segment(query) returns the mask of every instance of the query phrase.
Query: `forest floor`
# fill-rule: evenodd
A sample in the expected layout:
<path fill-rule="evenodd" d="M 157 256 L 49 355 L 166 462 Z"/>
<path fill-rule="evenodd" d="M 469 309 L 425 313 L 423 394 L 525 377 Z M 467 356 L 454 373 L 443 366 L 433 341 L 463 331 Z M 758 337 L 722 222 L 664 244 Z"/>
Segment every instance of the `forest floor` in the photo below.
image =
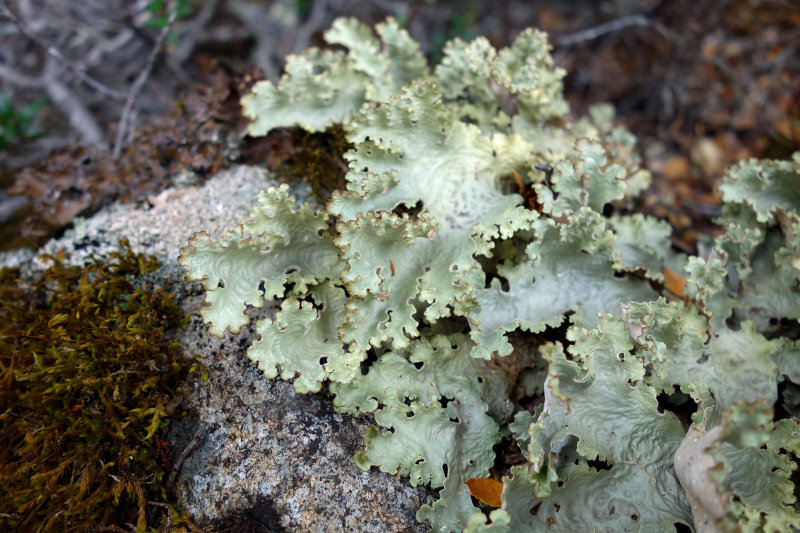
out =
<path fill-rule="evenodd" d="M 576 116 L 585 112 L 590 105 L 606 101 L 615 105 L 618 119 L 639 138 L 645 166 L 655 175 L 642 209 L 673 223 L 673 245 L 693 253 L 698 234 L 711 232 L 721 202 L 716 187 L 726 168 L 739 159 L 750 157 L 785 158 L 800 149 L 800 3 L 796 0 L 643 0 L 553 2 L 514 0 L 503 2 L 468 0 L 361 1 L 331 0 L 91 0 L 57 3 L 44 0 L 0 0 L 0 248 L 35 247 L 70 226 L 75 216 L 87 216 L 114 200 L 143 203 L 186 173 L 200 180 L 230 165 L 243 162 L 276 166 L 306 147 L 306 138 L 290 130 L 261 143 L 246 137 L 238 99 L 258 78 L 279 79 L 285 55 L 323 44 L 322 34 L 337 16 L 353 16 L 370 25 L 395 16 L 435 64 L 447 39 L 485 35 L 497 48 L 508 45 L 527 26 L 548 31 L 556 64 L 567 70 L 566 93 Z"/>

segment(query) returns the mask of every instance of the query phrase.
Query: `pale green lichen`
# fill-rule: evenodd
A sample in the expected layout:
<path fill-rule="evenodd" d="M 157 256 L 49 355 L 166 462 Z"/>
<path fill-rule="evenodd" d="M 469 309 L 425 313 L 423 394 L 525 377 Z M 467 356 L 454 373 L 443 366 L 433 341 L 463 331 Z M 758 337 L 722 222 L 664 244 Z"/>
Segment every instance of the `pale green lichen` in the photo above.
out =
<path fill-rule="evenodd" d="M 676 523 L 723 530 L 797 527 L 788 475 L 796 466 L 785 452 L 796 449 L 796 420 L 772 421 L 766 414 L 778 400 L 778 381 L 799 379 L 800 362 L 793 334 L 800 314 L 800 154 L 792 161 L 747 161 L 730 170 L 723 186 L 723 233 L 708 256 L 691 258 L 671 250 L 668 224 L 618 209 L 645 189 L 650 175 L 641 169 L 632 134 L 613 125 L 613 108 L 596 105 L 587 118 L 572 119 L 562 93 L 563 71 L 554 67 L 543 33 L 526 30 L 510 47 L 497 52 L 485 39 L 447 44 L 441 64 L 431 74 L 414 42 L 391 19 L 373 31 L 351 19 L 336 21 L 325 39 L 347 51 L 310 51 L 290 58 L 279 86 L 261 82 L 242 101 L 254 136 L 280 126 L 299 125 L 311 131 L 341 123 L 351 144 L 346 189 L 334 193 L 323 210 L 296 206 L 285 185 L 262 194 L 250 217 L 217 243 L 198 233 L 180 255 L 189 280 L 203 280 L 208 302 L 202 313 L 214 334 L 235 333 L 250 320 L 244 310 L 279 297 L 282 310 L 255 325 L 260 336 L 247 353 L 269 377 L 293 378 L 297 392 L 319 391 L 326 380 L 339 412 L 373 413 L 378 426 L 370 429 L 355 462 L 441 489 L 438 500 L 417 513 L 437 531 L 631 531 L 674 530 Z M 502 507 L 486 517 L 470 496 L 466 479 L 489 476 L 497 444 L 504 436 L 516 439 L 528 461 L 503 478 Z M 515 330 L 552 335 L 564 323 L 560 342 L 539 342 L 537 364 L 527 363 L 507 337 Z M 692 425 L 661 405 L 658 395 L 697 403 Z M 685 300 L 678 300 L 665 289 L 665 268 L 686 276 Z M 531 413 L 514 402 L 519 384 L 530 394 L 544 394 L 544 404 Z M 693 478 L 689 461 L 704 462 L 709 477 Z M 704 447 L 684 448 L 687 437 L 707 435 Z"/>

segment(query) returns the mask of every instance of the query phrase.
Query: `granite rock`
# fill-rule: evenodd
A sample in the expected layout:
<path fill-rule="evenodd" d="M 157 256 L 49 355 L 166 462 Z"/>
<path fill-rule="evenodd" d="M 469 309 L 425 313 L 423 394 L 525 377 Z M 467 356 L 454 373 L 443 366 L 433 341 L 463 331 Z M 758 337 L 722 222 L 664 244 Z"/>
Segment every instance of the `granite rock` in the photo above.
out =
<path fill-rule="evenodd" d="M 365 473 L 356 467 L 351 457 L 363 446 L 362 435 L 373 420 L 369 416 L 359 418 L 335 413 L 324 388 L 321 394 L 299 395 L 287 381 L 267 380 L 245 354 L 254 333 L 252 327 L 244 327 L 241 334 L 218 339 L 210 335 L 198 312 L 204 300 L 200 284 L 183 281 L 184 270 L 176 261 L 179 251 L 194 231 L 205 230 L 218 239 L 253 207 L 258 191 L 276 183 L 261 168 L 238 166 L 217 174 L 201 187 L 187 186 L 167 190 L 142 205 L 111 204 L 89 219 L 81 220 L 61 238 L 49 241 L 38 253 L 7 253 L 0 256 L 0 264 L 20 266 L 23 274 L 42 270 L 48 263 L 37 258 L 40 253 L 59 253 L 67 264 L 84 265 L 90 255 L 101 260 L 117 249 L 120 238 L 128 238 L 134 251 L 155 255 L 165 264 L 147 280 L 176 294 L 175 300 L 189 316 L 187 328 L 174 333 L 185 357 L 194 357 L 206 370 L 193 374 L 184 386 L 181 409 L 187 414 L 172 423 L 168 437 L 176 458 L 189 447 L 186 458 L 172 484 L 180 508 L 187 511 L 202 527 L 228 529 L 242 518 L 264 531 L 426 531 L 425 525 L 417 522 L 414 515 L 421 504 L 432 502 L 431 492 L 374 469 Z M 273 316 L 279 307 L 270 301 L 262 309 L 250 309 L 252 315 Z M 299 185 L 292 193 L 304 200 L 311 198 L 307 188 Z"/>

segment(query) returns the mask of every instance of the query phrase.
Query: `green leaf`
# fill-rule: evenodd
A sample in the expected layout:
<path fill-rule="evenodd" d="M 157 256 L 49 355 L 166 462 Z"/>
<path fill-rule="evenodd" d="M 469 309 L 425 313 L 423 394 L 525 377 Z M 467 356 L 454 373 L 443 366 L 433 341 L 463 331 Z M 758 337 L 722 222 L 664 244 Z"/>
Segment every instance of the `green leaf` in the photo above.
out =
<path fill-rule="evenodd" d="M 552 190 L 543 184 L 538 184 L 535 188 L 538 200 L 544 211 L 555 217 L 576 213 L 581 207 L 588 207 L 599 213 L 602 213 L 604 205 L 624 197 L 626 186 L 624 179 L 626 175 L 625 169 L 617 164 L 609 164 L 604 148 L 600 144 L 582 139 L 577 145 L 579 160 L 577 166 L 565 161 L 555 167 Z"/>
<path fill-rule="evenodd" d="M 356 466 L 367 471 L 373 464 L 388 473 L 408 476 L 412 485 L 429 484 L 433 488 L 443 487 L 448 478 L 463 480 L 474 477 L 485 477 L 494 460 L 493 445 L 499 441 L 498 426 L 486 413 L 487 405 L 476 398 L 463 397 L 460 401 L 449 402 L 444 408 L 438 400 L 432 400 L 427 407 L 421 401 L 411 401 L 408 405 L 392 401 L 375 413 L 375 421 L 388 430 L 383 432 L 373 427 L 367 430 L 365 437 L 366 448 L 355 455 Z"/>
<path fill-rule="evenodd" d="M 684 258 L 675 253 L 671 252 L 671 226 L 666 222 L 637 213 L 631 216 L 615 216 L 610 221 L 611 227 L 616 236 L 614 244 L 615 251 L 614 258 L 614 268 L 632 272 L 643 270 L 646 277 L 663 283 L 664 279 L 663 271 L 666 266 L 679 273 Z"/>
<path fill-rule="evenodd" d="M 406 352 L 389 351 L 381 355 L 364 376 L 348 385 L 331 384 L 331 392 L 335 394 L 334 406 L 341 411 L 356 413 L 375 411 L 379 405 L 405 401 L 406 398 L 420 401 L 427 408 L 432 398 L 444 402 L 444 398 L 479 397 L 489 405 L 489 414 L 498 422 L 511 414 L 512 404 L 508 399 L 509 383 L 505 374 L 485 360 L 471 358 L 469 354 L 473 344 L 466 335 L 454 334 L 448 336 L 436 335 L 429 338 L 424 337 L 412 343 Z"/>
<path fill-rule="evenodd" d="M 793 155 L 793 161 L 767 160 L 753 160 L 743 161 L 728 170 L 720 187 L 723 201 L 727 203 L 740 203 L 748 206 L 755 212 L 758 221 L 764 223 L 776 223 L 776 215 L 781 212 L 796 218 L 800 215 L 800 189 L 797 185 L 800 180 L 800 152 Z"/>

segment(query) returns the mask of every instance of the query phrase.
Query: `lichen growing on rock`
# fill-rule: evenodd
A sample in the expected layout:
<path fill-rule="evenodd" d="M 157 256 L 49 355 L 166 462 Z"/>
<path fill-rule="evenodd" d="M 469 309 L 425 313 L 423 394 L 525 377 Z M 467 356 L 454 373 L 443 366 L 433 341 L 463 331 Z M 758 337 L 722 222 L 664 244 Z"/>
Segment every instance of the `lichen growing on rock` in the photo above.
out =
<path fill-rule="evenodd" d="M 746 440 L 740 433 L 772 416 L 780 381 L 798 379 L 797 325 L 800 236 L 800 161 L 750 161 L 730 170 L 723 186 L 725 230 L 708 254 L 692 257 L 669 248 L 669 225 L 629 211 L 630 201 L 645 190 L 650 176 L 640 168 L 633 136 L 613 124 L 613 109 L 597 105 L 586 118 L 572 119 L 561 93 L 564 71 L 554 67 L 544 34 L 527 29 L 506 49 L 496 51 L 486 39 L 450 42 L 433 73 L 417 62 L 417 45 L 391 20 L 372 31 L 353 20 L 337 20 L 325 39 L 348 49 L 292 56 L 278 87 L 262 81 L 242 101 L 252 136 L 297 124 L 313 132 L 341 122 L 351 144 L 345 190 L 334 191 L 324 208 L 297 203 L 286 184 L 261 193 L 249 217 L 217 241 L 204 231 L 193 236 L 179 258 L 189 281 L 201 280 L 207 295 L 202 314 L 213 335 L 236 334 L 252 320 L 248 309 L 279 299 L 282 310 L 273 318 L 257 319 L 248 355 L 269 378 L 292 379 L 296 393 L 319 392 L 326 382 L 338 412 L 375 415 L 354 463 L 365 471 L 372 467 L 439 490 L 439 499 L 416 514 L 436 531 L 668 531 L 702 522 L 680 473 L 689 454 L 676 453 L 689 430 L 708 431 L 724 422 L 725 434 L 708 449 L 715 462 L 711 489 L 731 505 L 721 511 L 719 527 L 800 527 L 789 477 L 796 466 L 786 446 L 761 451 L 772 430 Z M 499 508 L 486 517 L 467 482 L 492 477 L 503 485 Z M 501 369 L 517 365 L 531 371 L 541 404 L 520 405 L 511 393 L 519 384 Z M 544 337 L 534 348 L 542 366 L 526 368 L 510 338 L 516 331 Z M 496 449 L 502 439 L 515 439 L 526 464 L 497 472 Z M 788 440 L 798 437 L 796 420 L 785 419 L 773 431 Z M 682 400 L 692 416 L 664 408 Z"/>

